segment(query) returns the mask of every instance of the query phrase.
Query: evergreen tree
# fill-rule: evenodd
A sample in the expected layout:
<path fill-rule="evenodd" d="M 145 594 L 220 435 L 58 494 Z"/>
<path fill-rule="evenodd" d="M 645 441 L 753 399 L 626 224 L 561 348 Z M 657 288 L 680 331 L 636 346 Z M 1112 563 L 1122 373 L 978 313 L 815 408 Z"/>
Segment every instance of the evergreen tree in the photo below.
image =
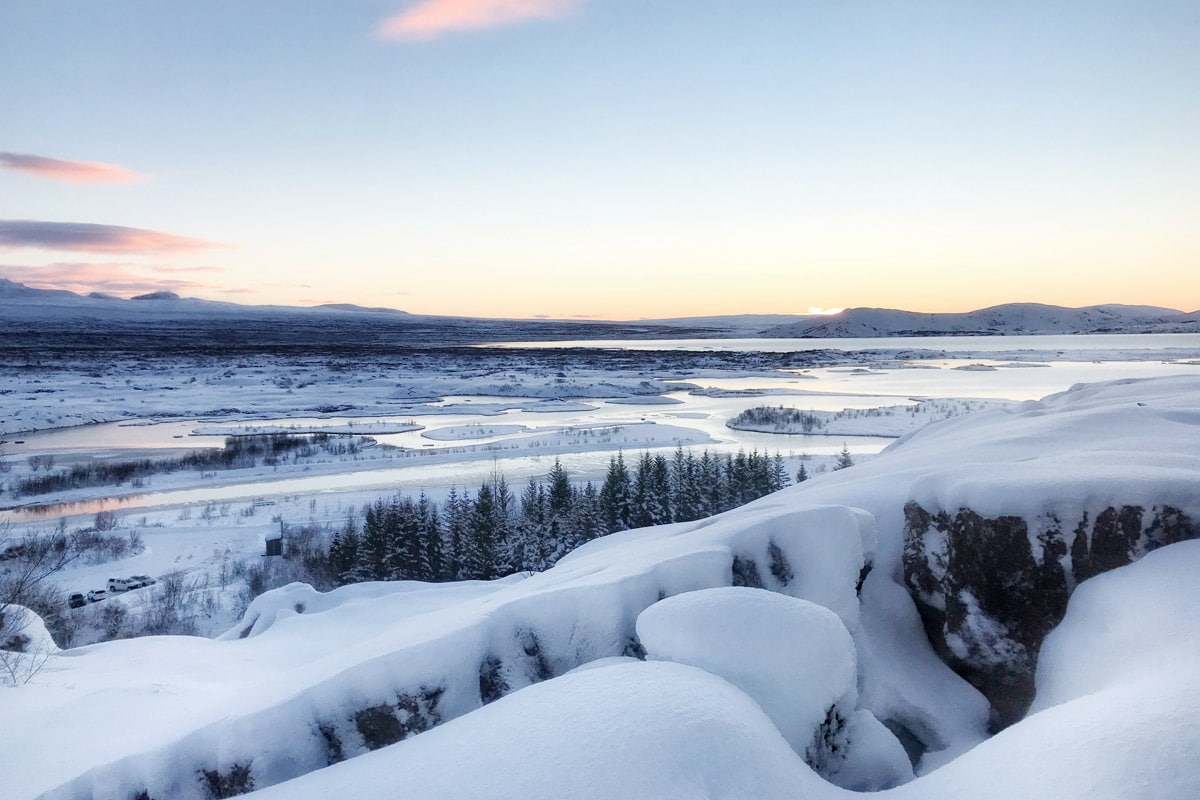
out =
<path fill-rule="evenodd" d="M 806 469 L 805 465 L 802 463 L 797 473 L 796 478 L 796 482 L 801 483 L 808 480 L 809 476 Z"/>
<path fill-rule="evenodd" d="M 720 472 L 720 462 L 705 449 L 703 452 L 698 465 L 696 482 L 698 491 L 698 501 L 697 510 L 698 518 L 704 518 L 720 513 L 722 506 L 722 480 Z"/>
<path fill-rule="evenodd" d="M 751 453 L 747 463 L 751 473 L 752 495 L 747 498 L 747 502 L 753 499 L 764 496 L 780 488 L 776 483 L 773 460 L 766 452 L 760 453 L 755 449 Z"/>
<path fill-rule="evenodd" d="M 507 575 L 521 570 L 520 560 L 517 556 L 518 541 L 515 500 L 504 476 L 495 468 L 491 477 L 495 511 L 496 530 L 497 574 Z"/>
<path fill-rule="evenodd" d="M 570 549 L 577 547 L 601 535 L 600 504 L 599 493 L 592 482 L 588 481 L 582 490 L 576 494 L 571 513 L 571 526 Z"/>
<path fill-rule="evenodd" d="M 671 492 L 669 463 L 665 455 L 659 453 L 654 456 L 652 464 L 651 477 L 651 492 L 654 501 L 651 506 L 651 515 L 654 525 L 668 524 L 674 520 L 671 504 Z"/>
<path fill-rule="evenodd" d="M 421 538 L 421 523 L 417 504 L 409 497 L 397 497 L 387 506 L 385 514 L 385 526 L 388 533 L 389 547 L 385 562 L 388 580 L 421 580 L 427 573 L 427 564 L 425 564 L 425 548 Z"/>
<path fill-rule="evenodd" d="M 496 577 L 496 515 L 494 494 L 490 485 L 486 482 L 480 486 L 472 510 L 463 562 L 464 570 L 475 579 L 489 580 Z"/>
<path fill-rule="evenodd" d="M 389 501 L 380 499 L 364 507 L 361 532 L 352 517 L 331 539 L 327 559 L 336 583 L 376 580 L 444 580 L 489 579 L 520 570 L 544 570 L 573 549 L 594 538 L 616 530 L 710 516 L 783 487 L 790 481 L 782 456 L 758 453 L 716 456 L 705 450 L 699 459 L 679 447 L 671 458 L 643 451 L 631 480 L 621 452 L 612 458 L 602 489 L 589 482 L 581 488 L 574 487 L 558 459 L 547 475 L 548 487 L 532 477 L 517 503 L 498 469 L 480 488 L 474 500 L 451 486 L 443 512 L 422 491 L 417 500 L 399 495 Z M 808 478 L 802 464 L 796 480 Z"/>
<path fill-rule="evenodd" d="M 547 512 L 549 517 L 565 517 L 569 513 L 573 497 L 572 489 L 569 478 L 557 457 L 547 477 L 549 486 L 546 492 Z"/>
<path fill-rule="evenodd" d="M 458 580 L 465 579 L 465 572 L 463 568 L 462 553 L 465 543 L 467 524 L 467 498 L 458 494 L 457 488 L 452 486 L 449 491 L 442 520 L 441 530 L 442 542 L 442 568 L 436 579 L 443 580 Z"/>
<path fill-rule="evenodd" d="M 441 537 L 438 520 L 438 511 L 436 505 L 432 503 L 422 489 L 416 506 L 419 555 L 417 575 L 417 579 L 424 581 L 435 581 L 441 568 Z"/>
<path fill-rule="evenodd" d="M 652 494 L 653 488 L 653 461 L 650 453 L 644 450 L 639 458 L 634 475 L 630 508 L 630 528 L 640 528 L 652 524 L 651 519 L 654 512 Z"/>
<path fill-rule="evenodd" d="M 531 478 L 521 496 L 521 533 L 524 570 L 540 571 L 548 568 L 552 563 L 552 539 L 547 498 L 545 490 L 541 483 Z"/>
<path fill-rule="evenodd" d="M 623 458 L 623 454 L 619 451 L 616 456 L 611 457 L 608 470 L 600 491 L 600 509 L 601 525 L 606 534 L 631 528 L 631 485 L 630 476 Z"/>
<path fill-rule="evenodd" d="M 698 482 L 698 464 L 693 453 L 689 451 L 685 454 L 681 446 L 677 447 L 672 459 L 670 476 L 672 521 L 689 521 L 701 518 L 703 515 L 700 510 L 702 505 L 700 488 Z"/>
<path fill-rule="evenodd" d="M 345 526 L 339 531 L 335 533 L 330 543 L 329 554 L 330 565 L 336 581 L 339 585 L 353 582 L 351 576 L 357 560 L 360 538 L 358 529 L 352 517 L 348 517 Z"/>
<path fill-rule="evenodd" d="M 742 475 L 737 468 L 737 463 L 729 453 L 725 453 L 725 458 L 721 458 L 721 505 L 717 512 L 727 511 L 742 504 Z M 745 454 L 739 451 L 739 454 L 745 462 Z"/>
<path fill-rule="evenodd" d="M 791 482 L 790 477 L 785 461 L 781 455 L 777 452 L 772 460 L 770 483 L 770 492 L 778 491 L 788 486 Z"/>
<path fill-rule="evenodd" d="M 388 506 L 380 498 L 375 503 L 368 505 L 364 514 L 363 534 L 357 551 L 356 562 L 352 572 L 354 582 L 385 580 L 389 578 L 388 555 L 392 548 L 392 533 L 389 529 Z"/>
<path fill-rule="evenodd" d="M 853 466 L 854 462 L 847 447 L 844 443 L 833 468 L 835 470 L 841 470 Z"/>
<path fill-rule="evenodd" d="M 579 533 L 574 526 L 573 511 L 576 493 L 569 481 L 568 475 L 557 458 L 547 477 L 548 487 L 545 492 L 545 532 L 546 540 L 541 550 L 546 567 L 550 566 L 577 545 Z"/>
<path fill-rule="evenodd" d="M 748 468 L 747 457 L 743 449 L 739 449 L 737 453 L 729 463 L 727 471 L 729 489 L 727 509 L 742 505 L 752 499 L 752 477 Z"/>

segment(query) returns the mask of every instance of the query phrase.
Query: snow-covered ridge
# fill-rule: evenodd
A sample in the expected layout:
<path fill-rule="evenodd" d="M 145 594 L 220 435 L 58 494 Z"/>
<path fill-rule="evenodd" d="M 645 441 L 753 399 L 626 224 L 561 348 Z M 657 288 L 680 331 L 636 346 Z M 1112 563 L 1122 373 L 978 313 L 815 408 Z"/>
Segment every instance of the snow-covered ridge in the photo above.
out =
<path fill-rule="evenodd" d="M 1112 304 L 1073 308 L 1027 303 L 1013 303 L 960 313 L 922 313 L 892 309 L 852 308 L 832 315 L 806 319 L 765 329 L 759 334 L 765 337 L 829 338 L 941 335 L 1002 335 L 1031 334 L 1193 332 L 1200 330 L 1200 311 L 1188 313 L 1166 308 Z"/>
<path fill-rule="evenodd" d="M 188 647 L 187 660 L 216 659 L 231 665 L 247 659 L 256 664 L 255 680 L 242 682 L 219 704 L 196 709 L 195 699 L 170 691 L 161 701 L 129 703 L 122 712 L 131 727 L 88 749 L 104 753 L 92 767 L 65 784 L 63 765 L 26 777 L 50 798 L 104 797 L 106 786 L 121 785 L 147 789 L 151 797 L 202 798 L 196 772 L 251 765 L 256 786 L 269 785 L 364 752 L 470 712 L 489 701 L 598 659 L 640 653 L 634 625 L 639 613 L 660 599 L 703 588 L 750 582 L 830 608 L 850 632 L 860 628 L 856 586 L 864 563 L 863 544 L 873 540 L 870 518 L 848 508 L 799 508 L 767 504 L 748 514 L 614 535 L 579 550 L 550 571 L 521 581 L 502 580 L 490 591 L 448 605 L 406 613 L 397 599 L 375 607 L 351 600 L 363 590 L 352 586 L 323 597 L 298 584 L 260 597 L 237 628 L 199 654 Z M 927 731 L 948 746 L 961 746 L 979 734 L 982 707 L 965 686 L 958 689 L 964 700 L 951 715 L 935 708 L 910 707 L 909 725 Z M 45 675 L 50 687 L 80 668 L 87 672 L 105 662 L 146 661 L 143 641 L 94 645 L 69 665 L 58 661 Z M 345 615 L 369 615 L 380 625 L 377 635 L 327 651 L 319 634 Z M 65 754 L 37 737 L 13 744 L 25 758 L 60 760 Z M 75 748 L 75 703 L 53 709 L 65 725 L 56 732 Z M 261 671 L 265 662 L 289 675 L 276 686 Z M 154 661 L 170 659 L 167 641 L 152 642 Z M 140 718 L 144 713 L 161 717 L 153 726 Z M 955 684 L 948 672 L 938 679 Z"/>
<path fill-rule="evenodd" d="M 652 660 L 645 663 L 607 663 L 534 686 L 417 738 L 259 792 L 262 799 L 315 800 L 333 795 L 374 799 L 393 796 L 399 779 L 408 797 L 610 798 L 628 796 L 666 798 L 737 797 L 842 800 L 864 797 L 824 782 L 800 760 L 759 703 L 747 703 L 747 695 L 704 669 Z M 1195 575 L 1200 572 L 1200 543 L 1187 542 L 1153 554 L 1138 563 L 1104 575 L 1078 593 L 1053 640 L 1037 682 L 1047 701 L 1035 713 L 937 770 L 876 796 L 888 800 L 1012 800 L 1016 798 L 1053 798 L 1057 800 L 1127 800 L 1132 797 L 1191 800 L 1200 793 L 1200 773 L 1193 758 L 1200 741 L 1196 699 L 1200 691 L 1200 617 L 1196 608 Z"/>

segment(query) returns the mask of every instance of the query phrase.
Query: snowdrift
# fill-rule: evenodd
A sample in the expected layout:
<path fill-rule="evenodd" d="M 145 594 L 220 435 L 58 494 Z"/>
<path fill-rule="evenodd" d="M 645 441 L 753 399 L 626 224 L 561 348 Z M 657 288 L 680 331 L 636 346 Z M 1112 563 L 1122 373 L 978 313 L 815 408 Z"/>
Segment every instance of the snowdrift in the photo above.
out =
<path fill-rule="evenodd" d="M 857 796 L 822 781 L 796 757 L 760 705 L 707 671 L 669 663 L 607 663 L 538 685 L 413 740 L 258 793 L 252 797 L 305 800 L 339 794 L 360 798 L 411 797 L 609 798 L 627 796 L 665 798 L 738 797 L 844 800 Z M 1011 800 L 1015 798 L 1122 800 L 1132 797 L 1190 800 L 1200 794 L 1200 771 L 1193 758 L 1200 744 L 1200 647 L 1200 616 L 1194 580 L 1200 572 L 1200 542 L 1174 544 L 1136 564 L 1093 579 L 1074 597 L 1062 626 L 1051 637 L 1039 675 L 1038 711 L 933 773 L 879 795 L 890 800 Z"/>

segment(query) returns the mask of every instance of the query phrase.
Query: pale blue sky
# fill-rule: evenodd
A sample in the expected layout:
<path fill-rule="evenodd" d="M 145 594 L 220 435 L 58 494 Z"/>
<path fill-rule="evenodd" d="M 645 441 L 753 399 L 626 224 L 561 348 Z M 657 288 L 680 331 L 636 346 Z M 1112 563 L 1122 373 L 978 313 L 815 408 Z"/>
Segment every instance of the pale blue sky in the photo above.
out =
<path fill-rule="evenodd" d="M 1006 301 L 1154 303 L 1195 310 L 1200 300 L 1200 74 L 1200 2 L 739 2 L 648 0 L 473 0 L 206 3 L 41 0 L 0 5 L 0 154 L 119 165 L 145 179 L 83 183 L 1 156 L 0 219 L 122 226 L 220 245 L 192 248 L 137 242 L 86 249 L 0 227 L 0 278 L 125 294 L 161 285 L 191 296 L 278 303 L 358 302 L 428 313 L 627 317 L 758 312 L 864 305 L 959 311 Z M 379 36 L 383 21 L 422 6 L 456 20 L 497 3 L 549 15 L 418 39 Z"/>

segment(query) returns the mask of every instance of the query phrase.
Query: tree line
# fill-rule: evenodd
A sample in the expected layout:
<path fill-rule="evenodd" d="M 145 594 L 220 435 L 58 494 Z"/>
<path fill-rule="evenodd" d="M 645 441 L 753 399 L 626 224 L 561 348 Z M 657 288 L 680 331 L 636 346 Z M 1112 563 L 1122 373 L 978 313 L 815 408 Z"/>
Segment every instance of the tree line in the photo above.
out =
<path fill-rule="evenodd" d="M 567 553 L 590 540 L 620 530 L 700 519 L 737 507 L 788 485 L 791 481 L 782 456 L 751 453 L 697 455 L 678 447 L 672 456 L 643 452 L 631 468 L 620 451 L 612 457 L 603 483 L 574 485 L 557 458 L 543 482 L 532 478 L 517 495 L 498 470 L 473 493 L 453 489 L 440 507 L 424 494 L 380 499 L 365 507 L 360 521 L 352 518 L 332 536 L 323 568 L 332 585 L 381 580 L 445 581 L 494 578 L 517 572 L 546 570 Z"/>
<path fill-rule="evenodd" d="M 52 457 L 30 457 L 30 466 L 35 471 L 44 463 L 48 471 L 43 475 L 34 474 L 20 480 L 14 486 L 15 496 L 35 495 L 105 485 L 118 485 L 128 482 L 138 485 L 147 477 L 183 470 L 228 470 L 279 465 L 286 458 L 303 459 L 312 457 L 323 451 L 337 455 L 357 453 L 362 444 L 371 442 L 368 438 L 356 437 L 345 443 L 331 434 L 318 433 L 309 435 L 271 434 L 226 437 L 223 448 L 197 451 L 172 459 L 142 459 L 113 462 L 97 460 L 77 464 L 55 472 L 49 471 L 53 464 Z"/>

